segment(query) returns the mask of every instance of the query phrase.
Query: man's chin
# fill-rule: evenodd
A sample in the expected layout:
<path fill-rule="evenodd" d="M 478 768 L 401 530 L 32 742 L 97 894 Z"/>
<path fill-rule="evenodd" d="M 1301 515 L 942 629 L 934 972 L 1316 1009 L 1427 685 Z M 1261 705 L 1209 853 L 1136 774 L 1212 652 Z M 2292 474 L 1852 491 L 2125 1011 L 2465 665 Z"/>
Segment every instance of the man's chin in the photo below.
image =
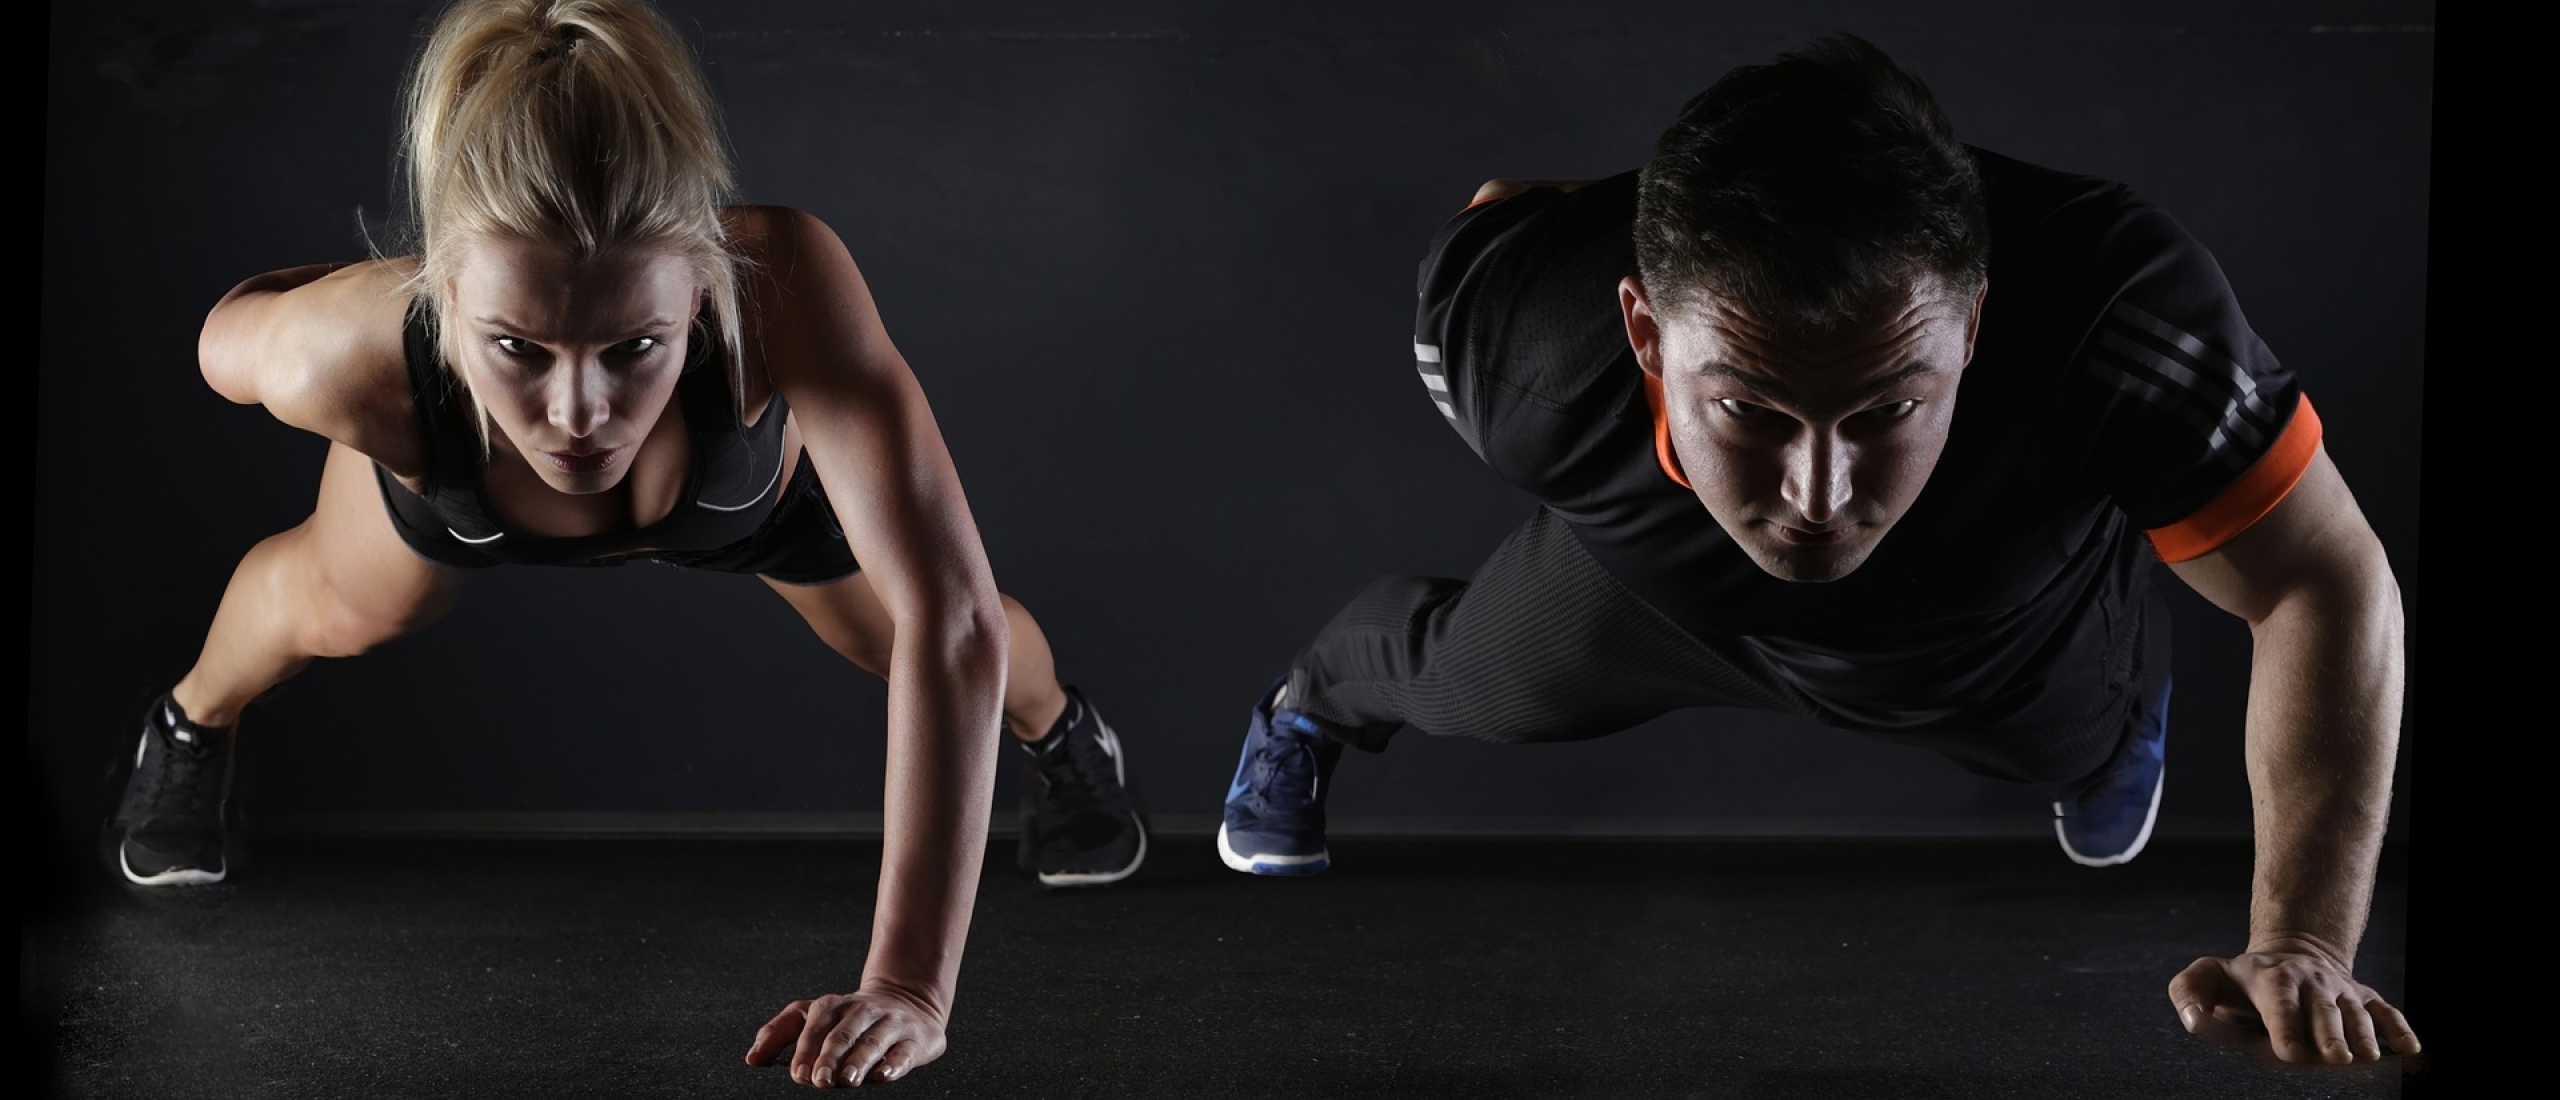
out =
<path fill-rule="evenodd" d="M 1750 553 L 1756 565 L 1777 579 L 1795 583 L 1825 583 L 1845 578 L 1862 565 L 1873 548 L 1870 543 L 1846 546 L 1800 546 L 1780 544 L 1755 546 Z"/>

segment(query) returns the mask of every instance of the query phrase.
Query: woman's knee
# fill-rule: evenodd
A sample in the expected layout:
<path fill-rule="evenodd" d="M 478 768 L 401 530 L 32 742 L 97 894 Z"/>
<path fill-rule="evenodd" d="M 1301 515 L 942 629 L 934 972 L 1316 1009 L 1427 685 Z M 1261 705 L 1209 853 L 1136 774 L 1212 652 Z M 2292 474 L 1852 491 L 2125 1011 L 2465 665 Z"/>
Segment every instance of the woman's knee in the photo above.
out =
<path fill-rule="evenodd" d="M 798 584 L 768 576 L 762 578 L 769 588 L 786 601 L 828 648 L 861 669 L 886 678 L 894 645 L 894 625 L 862 572 L 820 584 Z"/>
<path fill-rule="evenodd" d="M 304 647 L 312 656 L 330 658 L 354 657 L 431 625 L 453 606 L 452 592 L 444 585 L 424 585 L 402 594 L 403 598 L 384 599 L 381 592 L 370 593 L 371 598 L 360 601 L 347 599 L 333 587 L 323 586 L 304 617 Z"/>

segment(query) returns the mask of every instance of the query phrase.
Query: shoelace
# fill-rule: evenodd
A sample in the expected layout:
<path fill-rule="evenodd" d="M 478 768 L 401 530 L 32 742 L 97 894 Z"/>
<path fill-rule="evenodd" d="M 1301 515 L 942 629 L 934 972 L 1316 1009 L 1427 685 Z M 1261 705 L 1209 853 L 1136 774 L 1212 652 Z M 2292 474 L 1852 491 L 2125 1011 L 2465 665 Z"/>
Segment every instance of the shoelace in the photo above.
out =
<path fill-rule="evenodd" d="M 1070 745 L 1054 759 L 1042 761 L 1036 771 L 1052 801 L 1066 806 L 1079 808 L 1096 801 L 1093 787 L 1085 775 L 1080 761 L 1074 759 L 1074 746 Z"/>
<path fill-rule="evenodd" d="M 2150 811 L 2149 789 L 2121 791 L 2113 789 L 2127 781 L 2128 773 L 2157 771 L 2165 754 L 2159 741 L 2147 741 L 2134 747 L 2126 756 L 2115 761 L 2072 800 L 2082 812 L 2083 828 L 2102 831 L 2121 827 L 2138 820 Z"/>
<path fill-rule="evenodd" d="M 1313 752 L 1300 742 L 1296 733 L 1281 726 L 1276 716 L 1272 722 L 1272 733 L 1257 743 L 1254 763 L 1256 780 L 1248 793 L 1259 811 L 1269 815 L 1276 805 L 1282 810 L 1278 816 L 1296 817 L 1311 799 L 1316 768 Z M 1286 804 L 1276 803 L 1271 795 L 1284 783 L 1288 784 Z"/>
<path fill-rule="evenodd" d="M 1078 737 L 1067 746 L 1066 754 L 1072 761 L 1074 790 L 1070 793 L 1076 808 L 1098 807 L 1114 813 L 1125 810 L 1125 791 L 1120 790 L 1116 783 L 1104 784 L 1099 777 L 1116 774 L 1118 765 L 1115 759 L 1104 747 L 1098 737 L 1088 735 Z"/>
<path fill-rule="evenodd" d="M 204 778 L 207 759 L 215 749 L 199 752 L 164 743 L 158 766 L 145 793 L 146 821 L 165 821 L 173 819 L 193 824 L 208 823 L 215 815 L 219 795 Z"/>

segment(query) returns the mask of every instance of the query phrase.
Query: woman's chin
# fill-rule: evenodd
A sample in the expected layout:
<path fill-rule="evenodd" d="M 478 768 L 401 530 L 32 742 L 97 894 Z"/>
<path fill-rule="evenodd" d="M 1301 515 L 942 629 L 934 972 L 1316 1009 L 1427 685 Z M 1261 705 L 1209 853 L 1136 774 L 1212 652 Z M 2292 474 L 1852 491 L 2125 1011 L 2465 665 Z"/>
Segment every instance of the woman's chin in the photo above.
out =
<path fill-rule="evenodd" d="M 527 456 L 528 462 L 545 484 L 556 491 L 572 495 L 586 495 L 607 491 L 618 485 L 628 471 L 630 465 L 625 461 L 629 448 L 623 447 L 583 454 L 564 452 L 539 452 Z"/>

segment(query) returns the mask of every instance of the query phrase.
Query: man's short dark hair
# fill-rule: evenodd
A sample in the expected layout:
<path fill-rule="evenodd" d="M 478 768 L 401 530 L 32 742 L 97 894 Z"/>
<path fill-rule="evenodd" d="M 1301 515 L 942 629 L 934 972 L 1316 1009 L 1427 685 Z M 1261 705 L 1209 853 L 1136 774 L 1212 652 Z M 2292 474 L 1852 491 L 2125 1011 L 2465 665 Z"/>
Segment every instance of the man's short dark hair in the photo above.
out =
<path fill-rule="evenodd" d="M 1634 239 L 1640 277 L 1659 307 L 1676 309 L 1703 291 L 1769 322 L 1823 332 L 1868 317 L 1929 275 L 1969 298 L 1985 274 L 1988 242 L 1979 175 L 1943 111 L 1923 83 L 1865 40 L 1843 34 L 1825 37 L 1772 63 L 1735 69 L 1686 104 L 1641 173 Z"/>

